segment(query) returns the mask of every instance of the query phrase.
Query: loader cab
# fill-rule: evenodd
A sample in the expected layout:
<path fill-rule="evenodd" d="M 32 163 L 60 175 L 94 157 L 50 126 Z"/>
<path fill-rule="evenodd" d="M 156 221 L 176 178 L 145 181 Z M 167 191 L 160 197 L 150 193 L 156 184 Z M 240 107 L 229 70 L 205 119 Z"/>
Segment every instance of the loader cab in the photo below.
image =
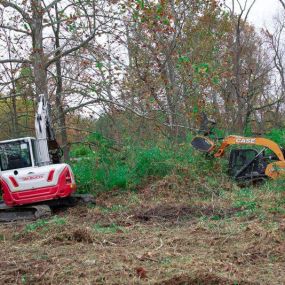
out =
<path fill-rule="evenodd" d="M 238 180 L 249 179 L 256 179 L 265 177 L 265 171 L 267 164 L 265 160 L 265 152 L 261 153 L 255 149 L 232 149 L 230 153 L 229 160 L 228 172 L 230 176 Z"/>
<path fill-rule="evenodd" d="M 24 168 L 33 167 L 37 166 L 37 159 L 36 142 L 35 138 L 31 137 L 27 137 L 23 138 L 1 141 L 0 144 L 0 165 L 1 171 L 4 171 Z"/>

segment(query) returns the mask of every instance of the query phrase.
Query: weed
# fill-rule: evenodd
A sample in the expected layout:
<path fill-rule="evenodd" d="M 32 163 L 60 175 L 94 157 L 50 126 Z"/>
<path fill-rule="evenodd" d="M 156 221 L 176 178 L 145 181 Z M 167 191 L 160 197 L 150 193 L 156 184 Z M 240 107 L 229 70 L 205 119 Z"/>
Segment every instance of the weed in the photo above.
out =
<path fill-rule="evenodd" d="M 59 226 L 61 225 L 65 225 L 66 223 L 66 219 L 62 217 L 54 216 L 49 222 L 52 224 L 59 225 Z"/>
<path fill-rule="evenodd" d="M 48 221 L 46 220 L 40 219 L 36 221 L 36 222 L 28 224 L 25 227 L 25 232 L 32 232 L 38 229 L 38 228 L 42 228 L 46 226 L 48 223 Z"/>
<path fill-rule="evenodd" d="M 98 223 L 93 226 L 94 231 L 99 233 L 106 234 L 114 234 L 120 232 L 124 232 L 125 230 L 121 227 L 114 223 L 110 224 L 105 226 L 106 225 L 102 225 Z"/>
<path fill-rule="evenodd" d="M 27 278 L 26 274 L 25 274 L 21 276 L 21 280 L 22 284 L 27 284 L 28 281 Z"/>
<path fill-rule="evenodd" d="M 160 261 L 160 264 L 163 265 L 170 265 L 172 263 L 172 259 L 168 257 L 164 257 L 166 258 L 162 258 Z"/>
<path fill-rule="evenodd" d="M 104 213 L 108 213 L 119 212 L 126 211 L 127 209 L 127 207 L 122 205 L 113 205 L 110 207 L 99 207 L 100 211 L 102 211 Z"/>
<path fill-rule="evenodd" d="M 0 241 L 5 241 L 5 236 L 2 234 L 0 234 Z"/>
<path fill-rule="evenodd" d="M 278 144 L 282 146 L 284 145 L 285 137 L 285 133 L 284 129 L 271 129 L 271 130 L 266 136 L 267 138 L 272 140 Z"/>
<path fill-rule="evenodd" d="M 224 218 L 218 215 L 215 215 L 211 217 L 211 220 L 216 221 L 218 221 Z"/>
<path fill-rule="evenodd" d="M 73 163 L 73 168 L 78 186 L 78 191 L 82 193 L 93 192 L 97 193 L 114 189 L 131 190 L 136 189 L 143 184 L 147 183 L 149 178 L 154 179 L 160 179 L 168 175 L 175 174 L 183 178 L 187 178 L 191 177 L 196 180 L 203 175 L 208 176 L 206 183 L 215 188 L 220 186 L 214 175 L 208 175 L 214 167 L 218 172 L 222 172 L 222 167 L 220 162 L 210 159 L 205 159 L 204 155 L 193 151 L 190 144 L 172 144 L 167 141 L 151 142 L 147 145 L 142 146 L 128 141 L 125 145 L 119 152 L 114 150 L 113 143 L 107 141 L 98 135 L 88 138 L 96 147 L 96 151 L 87 152 L 81 145 L 72 151 L 73 155 L 79 155 L 80 158 L 85 157 L 85 158 Z"/>
<path fill-rule="evenodd" d="M 245 210 L 250 211 L 252 212 L 256 210 L 257 206 L 257 203 L 254 201 L 238 201 L 234 203 L 234 207 L 239 208 L 241 208 Z"/>
<path fill-rule="evenodd" d="M 43 229 L 47 228 L 52 224 L 60 226 L 66 224 L 66 220 L 63 218 L 56 216 L 54 216 L 51 220 L 39 219 L 36 221 L 32 223 L 26 225 L 25 228 L 25 232 L 32 232 L 40 228 L 44 228 Z"/>
<path fill-rule="evenodd" d="M 284 216 L 285 212 L 285 209 L 281 207 L 271 207 L 273 208 L 269 208 L 269 212 L 272 213 L 276 213 L 283 214 Z"/>

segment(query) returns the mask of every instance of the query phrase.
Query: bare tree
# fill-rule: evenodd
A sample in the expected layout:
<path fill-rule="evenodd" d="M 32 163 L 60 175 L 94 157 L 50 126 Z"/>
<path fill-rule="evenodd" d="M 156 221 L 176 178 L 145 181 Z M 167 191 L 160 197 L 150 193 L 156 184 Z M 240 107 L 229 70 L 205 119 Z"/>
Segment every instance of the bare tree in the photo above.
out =
<path fill-rule="evenodd" d="M 270 32 L 267 28 L 263 31 L 268 48 L 271 52 L 274 72 L 274 77 L 272 80 L 274 91 L 274 96 L 278 99 L 274 109 L 274 113 L 271 119 L 275 124 L 280 126 L 282 122 L 283 116 L 282 111 L 284 106 L 285 98 L 285 46 L 284 42 L 285 32 L 285 19 L 284 21 L 285 5 L 284 10 L 280 15 L 277 15 L 274 19 L 274 23 L 275 23 L 273 32 Z M 283 4 L 285 2 L 279 1 Z"/>
<path fill-rule="evenodd" d="M 21 64 L 30 64 L 33 70 L 36 97 L 43 92 L 48 100 L 48 95 L 52 90 L 50 83 L 50 75 L 55 69 L 56 87 L 56 116 L 66 159 L 68 158 L 66 123 L 62 94 L 63 89 L 62 64 L 62 60 L 84 48 L 94 40 L 96 34 L 104 30 L 105 16 L 102 9 L 106 3 L 103 1 L 87 1 L 83 0 L 77 1 L 72 0 L 68 1 L 56 0 L 52 1 L 32 0 L 24 3 L 17 1 L 0 0 L 0 9 L 1 13 L 0 32 L 4 33 L 8 31 L 12 31 L 12 37 L 6 40 L 6 46 L 10 45 L 10 41 L 18 46 L 16 47 L 13 54 L 9 53 L 7 58 L 0 59 L 0 65 L 10 64 L 12 68 L 13 66 Z M 5 18 L 14 14 L 17 20 L 13 23 Z M 19 52 L 21 48 L 20 41 L 29 47 Z M 12 78 L 10 82 L 12 83 L 16 78 Z M 101 10 L 101 14 L 97 12 Z M 16 72 L 13 76 L 17 76 Z"/>

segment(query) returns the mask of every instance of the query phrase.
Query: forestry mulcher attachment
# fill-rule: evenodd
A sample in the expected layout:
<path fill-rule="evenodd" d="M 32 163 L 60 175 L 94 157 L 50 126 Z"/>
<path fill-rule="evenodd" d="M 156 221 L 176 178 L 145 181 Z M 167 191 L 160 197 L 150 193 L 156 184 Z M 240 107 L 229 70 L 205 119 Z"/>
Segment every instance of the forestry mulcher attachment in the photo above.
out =
<path fill-rule="evenodd" d="M 50 214 L 50 204 L 60 204 L 64 199 L 61 198 L 69 197 L 76 189 L 75 179 L 70 166 L 65 163 L 60 163 L 61 151 L 55 139 L 54 133 L 51 124 L 49 113 L 49 106 L 45 99 L 44 95 L 40 95 L 35 120 L 35 128 L 36 138 L 28 137 L 2 141 L 0 143 L 0 174 L 2 195 L 3 201 L 0 205 L 0 221 L 5 221 L 43 217 Z"/>
<path fill-rule="evenodd" d="M 193 139 L 191 143 L 194 148 L 205 153 L 214 153 L 214 157 L 218 158 L 223 156 L 227 148 L 233 145 L 239 146 L 239 148 L 230 150 L 229 157 L 228 172 L 230 176 L 240 183 L 260 181 L 268 177 L 274 179 L 278 178 L 282 175 L 285 175 L 285 166 L 284 151 L 278 144 L 271 140 L 259 137 L 255 138 L 238 136 L 231 135 L 223 139 L 220 147 L 216 147 L 215 143 L 207 137 L 198 136 Z"/>

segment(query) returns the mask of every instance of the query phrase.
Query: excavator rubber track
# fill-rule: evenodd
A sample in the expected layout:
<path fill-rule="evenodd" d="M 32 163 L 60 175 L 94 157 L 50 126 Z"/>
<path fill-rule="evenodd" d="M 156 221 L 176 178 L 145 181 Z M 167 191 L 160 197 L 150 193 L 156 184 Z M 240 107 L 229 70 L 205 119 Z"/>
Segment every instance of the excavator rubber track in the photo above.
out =
<path fill-rule="evenodd" d="M 55 210 L 60 209 L 64 209 L 75 206 L 79 204 L 95 204 L 95 200 L 94 196 L 90 195 L 84 195 L 76 194 L 69 197 L 55 200 L 47 201 L 38 204 L 18 206 L 16 207 L 9 207 L 2 201 L 0 201 L 0 223 L 5 223 L 21 221 L 33 221 L 33 220 L 49 218 L 53 214 Z"/>
<path fill-rule="evenodd" d="M 51 208 L 47 205 L 29 205 L 25 206 L 9 207 L 4 204 L 1 200 L 0 205 L 0 221 L 1 223 L 6 222 L 11 222 L 29 220 L 35 220 L 41 218 L 48 218 L 52 213 Z"/>

